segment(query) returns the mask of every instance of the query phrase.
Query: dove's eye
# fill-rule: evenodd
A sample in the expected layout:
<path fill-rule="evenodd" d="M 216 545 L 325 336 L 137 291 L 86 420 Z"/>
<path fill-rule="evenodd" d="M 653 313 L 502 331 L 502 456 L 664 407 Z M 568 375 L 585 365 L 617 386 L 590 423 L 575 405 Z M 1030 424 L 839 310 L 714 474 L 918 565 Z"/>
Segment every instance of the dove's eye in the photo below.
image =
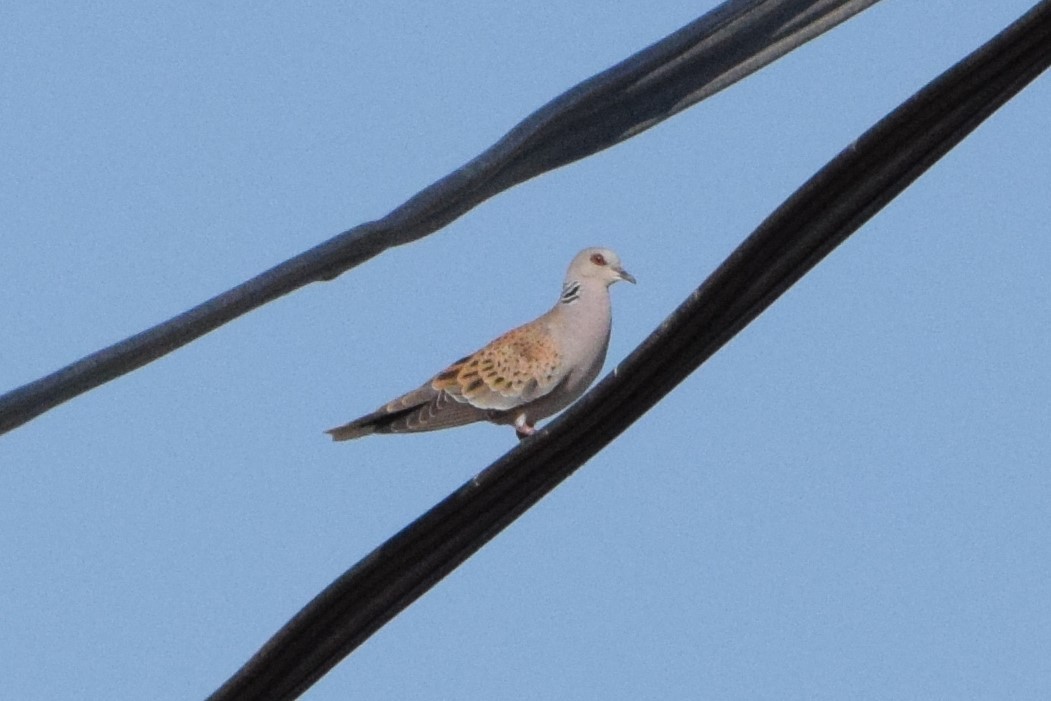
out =
<path fill-rule="evenodd" d="M 603 266 L 607 265 L 607 261 L 603 255 L 599 253 L 591 254 L 590 261 L 594 264 L 599 266 Z"/>

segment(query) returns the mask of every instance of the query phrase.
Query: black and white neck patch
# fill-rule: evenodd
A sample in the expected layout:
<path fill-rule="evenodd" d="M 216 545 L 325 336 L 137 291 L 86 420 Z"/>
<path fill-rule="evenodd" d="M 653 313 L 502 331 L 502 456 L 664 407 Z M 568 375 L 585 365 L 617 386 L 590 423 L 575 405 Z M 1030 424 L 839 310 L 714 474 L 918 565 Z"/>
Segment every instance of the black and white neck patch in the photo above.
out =
<path fill-rule="evenodd" d="M 579 282 L 575 281 L 570 281 L 565 283 L 564 284 L 560 299 L 560 303 L 565 304 L 571 303 L 579 299 L 580 289 L 581 286 Z"/>

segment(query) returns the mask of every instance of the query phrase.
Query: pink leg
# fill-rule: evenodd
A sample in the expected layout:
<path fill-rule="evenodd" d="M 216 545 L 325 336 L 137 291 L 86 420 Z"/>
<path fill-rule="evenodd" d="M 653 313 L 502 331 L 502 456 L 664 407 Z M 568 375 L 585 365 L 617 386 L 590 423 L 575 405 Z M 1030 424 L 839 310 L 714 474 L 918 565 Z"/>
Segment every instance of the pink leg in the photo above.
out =
<path fill-rule="evenodd" d="M 533 426 L 528 423 L 526 416 L 524 413 L 517 416 L 514 424 L 517 436 L 521 441 L 534 434 L 536 430 Z"/>

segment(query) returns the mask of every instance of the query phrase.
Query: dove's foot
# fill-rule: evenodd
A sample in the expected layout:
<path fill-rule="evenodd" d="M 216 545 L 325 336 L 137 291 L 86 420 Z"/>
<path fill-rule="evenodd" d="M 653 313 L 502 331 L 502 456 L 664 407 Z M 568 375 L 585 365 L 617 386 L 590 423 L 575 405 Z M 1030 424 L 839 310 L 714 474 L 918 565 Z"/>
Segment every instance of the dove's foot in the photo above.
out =
<path fill-rule="evenodd" d="M 517 417 L 514 423 L 516 434 L 519 440 L 523 440 L 536 432 L 535 427 L 527 423 L 525 413 Z"/>

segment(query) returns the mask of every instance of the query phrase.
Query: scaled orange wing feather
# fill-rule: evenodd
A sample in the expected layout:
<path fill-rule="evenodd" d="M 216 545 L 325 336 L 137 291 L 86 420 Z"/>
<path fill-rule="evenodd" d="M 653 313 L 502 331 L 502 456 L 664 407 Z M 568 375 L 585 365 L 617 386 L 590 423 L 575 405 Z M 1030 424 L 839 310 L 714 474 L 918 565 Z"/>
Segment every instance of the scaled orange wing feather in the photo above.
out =
<path fill-rule="evenodd" d="M 480 409 L 495 410 L 510 410 L 547 394 L 562 380 L 564 372 L 560 371 L 561 358 L 543 324 L 539 321 L 513 330 L 501 336 L 474 354 L 458 361 L 434 377 L 429 385 L 435 390 L 447 392 L 450 396 Z"/>

